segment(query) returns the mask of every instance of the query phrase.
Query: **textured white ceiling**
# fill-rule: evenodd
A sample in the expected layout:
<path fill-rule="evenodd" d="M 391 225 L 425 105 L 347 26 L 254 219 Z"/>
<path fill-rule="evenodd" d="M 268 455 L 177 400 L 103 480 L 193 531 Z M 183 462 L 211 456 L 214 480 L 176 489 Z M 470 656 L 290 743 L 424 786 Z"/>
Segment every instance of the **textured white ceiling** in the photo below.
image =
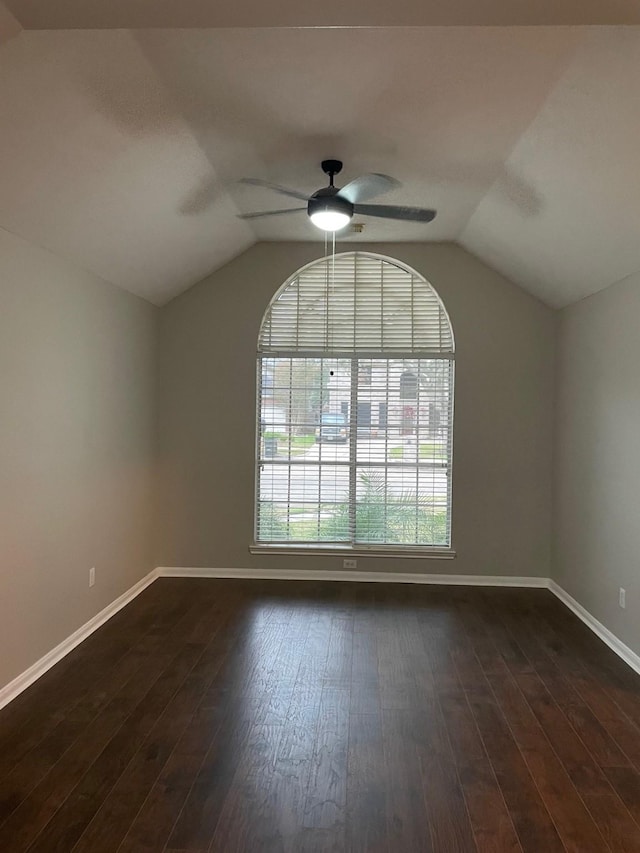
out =
<path fill-rule="evenodd" d="M 324 0 L 315 3 L 296 0 L 214 0 L 81 0 L 4 0 L 26 29 L 107 28 L 277 27 L 328 26 L 372 27 L 462 25 L 472 26 L 507 25 L 640 24 L 640 9 L 637 0 L 506 0 L 370 0 Z"/>
<path fill-rule="evenodd" d="M 392 27 L 328 29 L 245 28 L 195 29 L 107 29 L 129 9 L 122 3 L 13 1 L 6 4 L 24 27 L 82 26 L 89 21 L 106 29 L 25 30 L 0 46 L 0 226 L 160 305 L 239 253 L 256 240 L 324 239 L 303 213 L 244 223 L 237 212 L 296 206 L 295 200 L 236 183 L 243 175 L 263 178 L 311 192 L 325 184 L 318 162 L 328 156 L 345 160 L 344 182 L 367 170 L 390 173 L 404 185 L 380 201 L 437 207 L 439 217 L 427 226 L 367 219 L 361 238 L 350 234 L 347 241 L 456 240 L 550 304 L 563 306 L 640 268 L 640 176 L 636 167 L 640 128 L 640 27 Z M 638 4 L 624 2 L 583 4 L 587 17 L 604 8 L 622 19 Z M 579 3 L 543 4 L 545 14 L 574 15 Z M 190 2 L 184 7 L 230 13 L 239 5 Z M 399 6 L 415 15 L 426 6 L 406 0 Z M 177 13 L 178 5 L 163 1 L 158 14 Z M 499 11 L 502 3 L 485 1 L 481 9 Z M 469 2 L 451 6 L 469 17 Z M 293 15 L 294 4 L 282 3 L 280 8 Z M 375 0 L 372 15 L 384 7 Z"/>
<path fill-rule="evenodd" d="M 21 27 L 18 21 L 8 10 L 4 4 L 0 1 L 0 44 L 8 40 L 16 35 L 20 32 Z"/>
<path fill-rule="evenodd" d="M 640 270 L 640 32 L 636 27 L 590 30 L 569 67 L 506 162 L 503 175 L 484 198 L 461 235 L 462 244 L 551 305 L 561 306 L 586 296 Z M 534 191 L 530 205 L 509 205 L 509 179 L 514 174 Z"/>
<path fill-rule="evenodd" d="M 227 193 L 218 194 L 195 216 L 184 212 L 195 189 L 215 174 L 196 137 L 150 66 L 134 36 L 129 31 L 80 32 L 24 33 L 0 48 L 0 113 L 3 117 L 0 138 L 0 226 L 75 262 L 97 275 L 161 305 L 252 244 L 255 239 L 249 227 L 237 218 L 237 209 Z"/>

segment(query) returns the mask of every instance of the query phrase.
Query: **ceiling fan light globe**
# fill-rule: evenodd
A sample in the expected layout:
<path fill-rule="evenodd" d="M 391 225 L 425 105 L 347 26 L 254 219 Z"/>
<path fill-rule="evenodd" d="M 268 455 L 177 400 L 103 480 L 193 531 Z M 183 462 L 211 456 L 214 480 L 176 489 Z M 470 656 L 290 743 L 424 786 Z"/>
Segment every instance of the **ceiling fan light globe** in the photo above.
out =
<path fill-rule="evenodd" d="M 310 214 L 311 222 L 317 227 L 322 230 L 330 232 L 335 232 L 345 227 L 351 221 L 351 216 L 343 211 L 327 210 L 320 210 Z"/>
<path fill-rule="evenodd" d="M 349 224 L 354 212 L 354 205 L 346 199 L 341 197 L 337 188 L 330 186 L 317 191 L 309 200 L 307 210 L 309 217 L 314 225 L 325 232 L 334 232 L 343 228 Z"/>

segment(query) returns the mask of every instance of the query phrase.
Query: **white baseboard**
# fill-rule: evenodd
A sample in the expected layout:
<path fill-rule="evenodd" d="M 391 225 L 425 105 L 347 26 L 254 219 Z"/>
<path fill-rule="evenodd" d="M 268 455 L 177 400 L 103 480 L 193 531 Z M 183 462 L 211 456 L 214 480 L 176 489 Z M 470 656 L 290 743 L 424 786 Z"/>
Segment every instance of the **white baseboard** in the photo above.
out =
<path fill-rule="evenodd" d="M 429 584 L 446 585 L 524 587 L 529 588 L 547 588 L 549 583 L 548 578 L 538 577 L 485 576 L 477 575 L 406 573 L 337 570 L 333 571 L 298 569 L 247 569 L 188 567 L 158 567 L 157 571 L 159 577 L 177 577 L 280 580 L 332 581 Z"/>
<path fill-rule="evenodd" d="M 608 646 L 624 661 L 640 675 L 640 655 L 637 654 L 601 623 L 578 602 L 553 580 L 549 580 L 548 585 L 552 593 L 579 618 Z"/>
<path fill-rule="evenodd" d="M 58 645 L 46 654 L 21 674 L 0 689 L 0 709 L 9 703 L 88 637 L 158 578 L 158 570 L 154 569 L 132 587 L 120 596 Z"/>

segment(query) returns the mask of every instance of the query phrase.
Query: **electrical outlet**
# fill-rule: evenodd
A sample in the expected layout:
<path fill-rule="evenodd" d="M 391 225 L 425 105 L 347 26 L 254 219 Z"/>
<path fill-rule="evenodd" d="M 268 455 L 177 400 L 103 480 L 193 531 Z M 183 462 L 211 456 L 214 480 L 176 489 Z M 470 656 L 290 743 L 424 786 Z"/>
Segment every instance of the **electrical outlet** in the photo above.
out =
<path fill-rule="evenodd" d="M 91 567 L 89 571 L 89 587 L 90 587 L 94 586 L 95 582 L 95 571 L 96 573 L 95 567 Z"/>
<path fill-rule="evenodd" d="M 355 559 L 344 559 L 343 562 L 343 569 L 356 569 L 357 567 L 357 560 Z"/>
<path fill-rule="evenodd" d="M 626 608 L 626 592 L 624 588 L 620 588 L 619 591 L 619 604 L 622 609 Z"/>

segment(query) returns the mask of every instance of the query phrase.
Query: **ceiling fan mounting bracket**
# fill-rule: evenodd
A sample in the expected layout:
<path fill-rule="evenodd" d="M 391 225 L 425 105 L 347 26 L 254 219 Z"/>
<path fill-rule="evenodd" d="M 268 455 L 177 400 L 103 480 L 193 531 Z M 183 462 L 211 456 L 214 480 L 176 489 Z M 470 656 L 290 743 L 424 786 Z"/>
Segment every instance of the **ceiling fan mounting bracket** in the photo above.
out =
<path fill-rule="evenodd" d="M 322 169 L 325 174 L 329 175 L 331 181 L 331 185 L 333 185 L 333 178 L 336 174 L 340 173 L 343 167 L 343 162 L 339 160 L 329 159 L 322 161 L 321 166 Z"/>

